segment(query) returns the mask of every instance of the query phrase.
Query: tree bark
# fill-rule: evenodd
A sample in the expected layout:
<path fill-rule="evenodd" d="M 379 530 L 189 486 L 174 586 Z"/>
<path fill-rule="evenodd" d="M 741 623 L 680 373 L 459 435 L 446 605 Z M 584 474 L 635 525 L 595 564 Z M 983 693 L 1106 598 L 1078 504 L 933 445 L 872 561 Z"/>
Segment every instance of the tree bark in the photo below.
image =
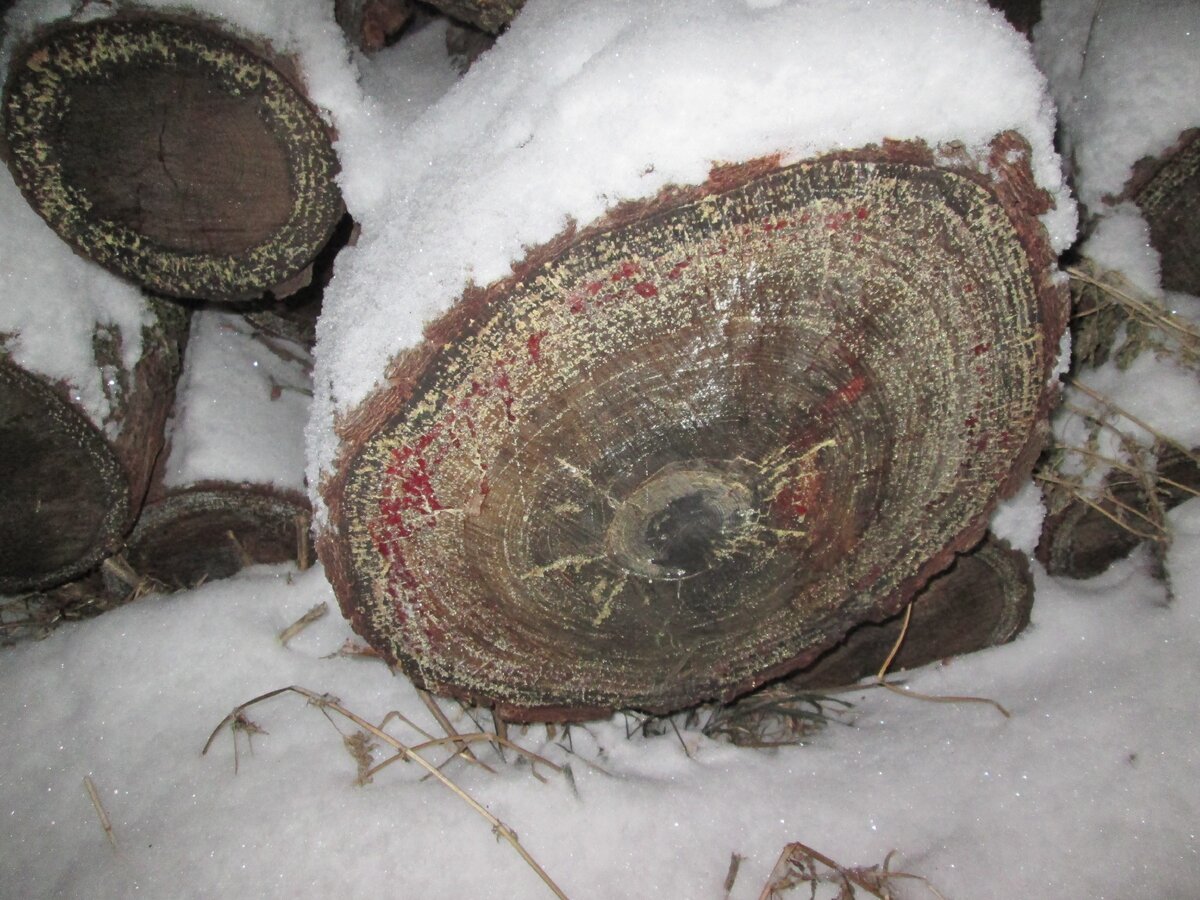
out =
<path fill-rule="evenodd" d="M 131 14 L 50 29 L 15 59 L 6 84 L 3 127 L 10 170 L 29 203 L 67 243 L 98 263 L 153 290 L 174 297 L 234 300 L 293 289 L 333 230 L 344 209 L 333 179 L 338 167 L 329 130 L 287 72 L 288 65 L 198 21 Z"/>
<path fill-rule="evenodd" d="M 525 0 L 428 0 L 431 5 L 450 17 L 462 21 L 491 34 L 497 34 L 510 23 L 524 5 Z"/>
<path fill-rule="evenodd" d="M 338 476 L 322 487 L 330 517 L 318 548 L 345 612 L 363 636 L 428 689 L 495 705 L 510 719 L 577 720 L 625 707 L 662 711 L 735 695 L 810 664 L 856 625 L 896 613 L 927 581 L 980 540 L 996 500 L 1025 482 L 1042 445 L 1047 413 L 1057 393 L 1049 384 L 1069 305 L 1040 221 L 1050 199 L 1033 185 L 1025 142 L 1011 133 L 998 138 L 983 161 L 958 148 L 896 142 L 781 168 L 773 158 L 715 171 L 707 183 L 620 208 L 604 221 L 531 252 L 512 279 L 472 292 L 427 331 L 425 344 L 396 358 L 383 386 L 342 422 Z"/>
<path fill-rule="evenodd" d="M 156 321 L 143 332 L 143 356 L 132 372 L 122 370 L 118 348 L 98 338 L 94 343 L 97 369 L 118 372 L 118 386 L 109 396 L 114 409 L 100 428 L 71 400 L 69 388 L 22 369 L 10 358 L 0 353 L 0 496 L 0 595 L 53 586 L 85 572 L 118 548 L 144 498 L 163 439 L 163 429 L 179 373 L 180 347 L 186 336 L 187 313 L 175 305 L 149 300 Z"/>

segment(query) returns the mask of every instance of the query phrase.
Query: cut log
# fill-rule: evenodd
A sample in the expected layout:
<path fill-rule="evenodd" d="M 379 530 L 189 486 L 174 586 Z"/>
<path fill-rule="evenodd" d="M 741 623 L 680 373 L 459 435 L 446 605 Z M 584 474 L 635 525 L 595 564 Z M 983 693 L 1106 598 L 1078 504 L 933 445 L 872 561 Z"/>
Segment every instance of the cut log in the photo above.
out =
<path fill-rule="evenodd" d="M 1195 460 L 1196 451 L 1190 456 L 1168 445 L 1158 452 L 1155 466 L 1142 480 L 1124 472 L 1111 472 L 1091 503 L 1070 492 L 1055 490 L 1047 491 L 1048 509 L 1036 555 L 1049 574 L 1077 578 L 1090 578 L 1102 573 L 1113 563 L 1128 556 L 1145 541 L 1146 533 L 1155 534 L 1155 523 L 1164 511 L 1174 508 L 1200 492 L 1200 469 Z"/>
<path fill-rule="evenodd" d="M 194 317 L 169 435 L 169 447 L 138 523 L 127 542 L 125 557 L 135 572 L 170 588 L 184 588 L 234 574 L 247 564 L 312 560 L 309 532 L 312 511 L 304 492 L 304 430 L 311 393 L 311 360 L 304 345 L 260 332 L 236 315 L 205 309 Z"/>
<path fill-rule="evenodd" d="M 330 516 L 318 548 L 345 611 L 361 634 L 424 687 L 495 706 L 517 720 L 578 720 L 627 706 L 661 712 L 739 693 L 810 664 L 858 623 L 893 615 L 931 577 L 980 540 L 997 498 L 1024 483 L 1040 450 L 1054 389 L 1048 385 L 1068 307 L 1040 221 L 1050 199 L 1034 187 L 1023 140 L 1007 133 L 979 161 L 960 148 L 895 142 L 782 168 L 773 159 L 717 170 L 706 184 L 622 207 L 603 222 L 534 250 L 512 279 L 469 293 L 427 332 L 425 344 L 397 358 L 383 386 L 342 422 L 338 475 L 322 488 Z"/>
<path fill-rule="evenodd" d="M 260 485 L 214 483 L 173 490 L 147 505 L 127 543 L 125 557 L 134 572 L 170 589 L 185 589 L 232 575 L 251 564 L 311 560 L 311 509 L 306 497 L 296 492 L 275 491 Z"/>
<path fill-rule="evenodd" d="M 888 672 L 904 670 L 1006 643 L 1014 639 L 1028 625 L 1034 597 L 1034 582 L 1027 557 L 989 534 L 977 548 L 958 557 L 949 569 L 932 579 L 913 601 L 911 620 L 902 645 Z M 877 674 L 902 633 L 903 613 L 879 623 L 864 623 L 851 630 L 843 640 L 811 665 L 787 680 L 788 685 L 799 690 L 817 690 L 853 684 L 863 678 Z"/>
<path fill-rule="evenodd" d="M 163 428 L 179 372 L 180 345 L 186 334 L 187 313 L 175 305 L 149 300 L 152 324 L 143 331 L 143 357 L 131 373 L 124 370 L 118 345 L 99 330 L 93 343 L 96 369 L 112 374 L 109 416 L 98 426 L 71 398 L 70 388 L 20 368 L 9 355 L 0 354 L 0 496 L 0 595 L 53 586 L 85 572 L 119 547 L 144 496 L 163 440 Z"/>
<path fill-rule="evenodd" d="M 294 284 L 326 242 L 344 210 L 333 179 L 337 169 L 329 129 L 286 72 L 287 67 L 234 38 L 199 23 L 131 15 L 53 28 L 27 48 L 11 67 L 5 93 L 3 126 L 10 170 L 29 203 L 65 241 L 96 262 L 155 291 L 175 297 L 235 300 Z"/>
<path fill-rule="evenodd" d="M 1136 166 L 1124 196 L 1137 204 L 1149 227 L 1151 242 L 1161 257 L 1161 280 L 1164 289 L 1200 296 L 1200 128 L 1191 128 L 1184 132 L 1175 146 L 1158 158 L 1141 160 Z"/>
<path fill-rule="evenodd" d="M 407 0 L 335 0 L 335 18 L 349 39 L 367 54 L 383 48 L 396 38 L 413 17 L 415 12 L 413 4 Z"/>

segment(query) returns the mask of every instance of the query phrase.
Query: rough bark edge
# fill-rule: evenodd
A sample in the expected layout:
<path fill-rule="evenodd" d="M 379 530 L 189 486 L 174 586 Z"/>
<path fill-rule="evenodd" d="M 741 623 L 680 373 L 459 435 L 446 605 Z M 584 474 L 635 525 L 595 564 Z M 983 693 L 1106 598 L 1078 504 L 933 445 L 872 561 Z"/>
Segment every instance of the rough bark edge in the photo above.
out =
<path fill-rule="evenodd" d="M 978 159 L 960 142 L 932 148 L 923 141 L 886 141 L 879 145 L 821 155 L 788 165 L 843 161 L 905 163 L 948 170 L 979 185 L 997 200 L 1013 225 L 1030 267 L 1028 271 L 1039 306 L 1031 323 L 1042 328 L 1044 341 L 1043 390 L 1032 426 L 1004 482 L 972 523 L 878 604 L 877 622 L 894 615 L 933 577 L 982 540 L 995 506 L 1025 486 L 1049 436 L 1048 416 L 1059 400 L 1059 386 L 1052 376 L 1058 358 L 1055 351 L 1069 319 L 1070 303 L 1068 288 L 1056 280 L 1057 258 L 1038 216 L 1054 207 L 1052 195 L 1037 185 L 1030 166 L 1030 147 L 1020 134 L 1010 131 L 995 136 L 984 159 Z M 779 153 L 743 163 L 714 166 L 706 183 L 692 186 L 669 186 L 650 200 L 623 202 L 599 220 L 581 229 L 573 222 L 556 238 L 527 252 L 525 257 L 511 266 L 514 275 L 485 287 L 469 286 L 455 305 L 425 327 L 423 343 L 398 353 L 388 365 L 382 384 L 349 412 L 338 416 L 333 427 L 342 449 L 318 488 L 329 509 L 329 524 L 317 537 L 316 548 L 343 612 L 358 634 L 370 632 L 361 611 L 351 607 L 348 586 L 354 584 L 353 564 L 338 538 L 341 498 L 352 459 L 367 438 L 402 409 L 421 388 L 424 374 L 446 343 L 472 320 L 486 320 L 492 311 L 531 271 L 555 258 L 569 246 L 676 207 L 738 188 L 784 167 Z M 534 708 L 498 703 L 493 706 L 505 718 L 523 722 L 574 721 L 606 717 L 615 710 L 611 707 L 541 706 Z M 838 636 L 738 683 L 712 699 L 724 702 L 808 666 L 842 638 Z M 413 679 L 420 687 L 473 704 L 493 705 L 493 701 L 455 685 L 426 683 Z M 389 664 L 402 666 L 406 673 L 417 669 L 383 651 Z M 647 707 L 649 713 L 670 713 L 674 708 Z"/>
<path fill-rule="evenodd" d="M 331 144 L 336 136 L 311 103 L 295 62 L 275 54 L 269 46 L 230 30 L 228 25 L 200 15 L 187 16 L 133 8 L 111 17 L 83 22 L 59 21 L 40 27 L 14 55 L 5 78 L 0 124 L 0 153 L 27 202 L 75 252 L 121 275 L 169 297 L 223 301 L 245 300 L 274 289 L 282 296 L 305 285 L 296 280 L 325 245 L 345 210 L 335 179 L 340 167 Z M 50 116 L 56 75 L 38 58 L 50 42 L 75 37 L 86 41 L 85 33 L 115 26 L 133 29 L 140 26 L 192 37 L 216 48 L 212 63 L 219 82 L 236 85 L 241 79 L 264 76 L 271 89 L 272 123 L 294 139 L 283 142 L 294 180 L 316 186 L 312 196 L 297 198 L 287 223 L 273 237 L 241 254 L 212 256 L 166 250 L 133 230 L 117 226 L 104 227 L 88 222 L 70 201 L 71 187 L 63 183 L 59 166 L 43 173 L 37 159 L 54 159 L 52 147 L 38 131 L 30 139 L 31 147 L 24 151 L 11 142 L 14 90 L 20 74 L 33 69 L 43 79 L 42 116 Z M 102 59 L 94 71 L 103 71 Z"/>

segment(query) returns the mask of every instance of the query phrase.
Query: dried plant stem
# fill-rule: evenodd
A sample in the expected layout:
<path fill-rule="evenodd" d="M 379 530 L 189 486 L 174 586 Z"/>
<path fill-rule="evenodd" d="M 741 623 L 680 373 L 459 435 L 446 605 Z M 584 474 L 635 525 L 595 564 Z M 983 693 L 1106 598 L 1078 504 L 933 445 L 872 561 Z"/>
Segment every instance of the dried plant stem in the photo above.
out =
<path fill-rule="evenodd" d="M 1200 457 L 1190 449 L 1164 434 L 1143 420 L 1121 407 L 1109 398 L 1090 388 L 1075 378 L 1069 378 L 1068 383 L 1081 392 L 1144 430 L 1158 440 L 1176 449 L 1195 464 L 1200 465 Z"/>
<path fill-rule="evenodd" d="M 422 702 L 434 717 L 447 736 L 454 737 L 460 734 L 433 697 L 426 691 L 417 688 L 417 693 Z M 462 756 L 478 761 L 477 758 L 466 741 L 460 742 Z"/>
<path fill-rule="evenodd" d="M 1200 341 L 1200 331 L 1185 321 L 1163 309 L 1159 309 L 1154 306 L 1109 283 L 1097 279 L 1078 267 L 1067 267 L 1066 271 L 1072 278 L 1095 287 L 1114 298 L 1122 305 L 1134 310 L 1144 318 L 1163 330 L 1175 331 L 1193 340 Z"/>
<path fill-rule="evenodd" d="M 1147 515 L 1112 496 L 1110 492 L 1106 493 L 1104 498 L 1116 506 L 1137 517 L 1142 519 L 1156 529 L 1156 533 L 1147 533 L 1139 530 L 1106 509 L 1081 491 L 1077 485 L 1067 480 L 1041 473 L 1035 476 L 1040 481 L 1068 489 L 1078 500 L 1104 516 L 1121 528 L 1141 539 L 1155 541 L 1165 540 L 1165 530 Z"/>
<path fill-rule="evenodd" d="M 507 841 L 559 900 L 568 900 L 567 896 L 522 845 L 515 832 L 456 784 L 436 766 L 399 740 L 346 708 L 336 699 L 296 685 L 292 685 L 268 692 L 241 704 L 223 719 L 206 742 L 202 755 L 206 753 L 221 729 L 232 722 L 249 707 L 279 695 L 290 692 L 304 697 L 312 704 L 323 710 L 336 712 L 362 729 L 395 749 L 399 754 L 416 763 L 463 801 L 490 824 L 495 835 Z"/>
<path fill-rule="evenodd" d="M 1140 481 L 1145 474 L 1144 470 L 1123 461 L 1089 449 L 1061 444 L 1056 444 L 1053 449 L 1079 454 L 1103 463 L 1133 476 Z M 1174 488 L 1192 496 L 1200 497 L 1200 490 L 1167 477 L 1159 473 L 1155 473 L 1152 480 L 1161 485 Z"/>
<path fill-rule="evenodd" d="M 882 865 L 863 868 L 850 868 L 841 865 L 829 857 L 796 840 L 784 847 L 758 900 L 773 900 L 779 896 L 778 891 L 807 881 L 812 887 L 814 897 L 818 881 L 834 882 L 832 877 L 818 875 L 815 863 L 819 863 L 831 871 L 842 884 L 838 897 L 847 900 L 855 896 L 854 888 L 859 888 L 880 900 L 893 900 L 893 896 L 887 885 L 889 879 L 902 878 L 920 881 L 936 898 L 946 899 L 925 877 L 909 873 L 889 871 L 890 862 L 896 851 L 889 852 Z M 795 881 L 788 871 L 794 867 L 803 872 Z"/>
<path fill-rule="evenodd" d="M 277 637 L 281 644 L 286 646 L 288 642 L 310 625 L 327 615 L 329 611 L 328 603 L 322 602 L 313 606 L 296 621 L 279 633 Z"/>
<path fill-rule="evenodd" d="M 102 803 L 95 785 L 90 776 L 85 776 L 82 782 L 97 813 L 101 825 L 111 846 L 115 849 L 117 847 L 111 821 Z"/>
<path fill-rule="evenodd" d="M 899 651 L 907 634 L 912 614 L 912 602 L 907 605 L 900 633 L 889 654 L 876 676 L 876 681 L 880 686 L 900 695 L 930 702 L 947 703 L 978 703 L 992 706 L 1006 718 L 1011 718 L 1011 714 L 1003 705 L 992 699 L 979 697 L 952 695 L 930 695 L 907 689 L 886 680 L 886 674 Z"/>

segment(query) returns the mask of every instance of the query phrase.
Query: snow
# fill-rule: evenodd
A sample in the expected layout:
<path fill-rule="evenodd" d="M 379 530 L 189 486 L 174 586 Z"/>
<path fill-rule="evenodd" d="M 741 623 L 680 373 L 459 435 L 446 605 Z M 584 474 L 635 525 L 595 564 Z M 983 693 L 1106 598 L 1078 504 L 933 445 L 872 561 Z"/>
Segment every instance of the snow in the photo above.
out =
<path fill-rule="evenodd" d="M 239 315 L 210 310 L 194 314 L 182 374 L 177 388 L 176 407 L 168 432 L 170 451 L 163 475 L 166 488 L 183 487 L 208 480 L 266 484 L 303 493 L 305 471 L 303 432 L 308 417 L 311 394 L 311 362 L 308 352 L 298 344 L 258 332 Z"/>
<path fill-rule="evenodd" d="M 1149 227 L 1136 205 L 1127 202 L 1114 206 L 1097 224 L 1080 252 L 1105 270 L 1119 272 L 1136 288 L 1145 294 L 1152 296 L 1161 295 L 1161 262 L 1158 253 L 1150 243 Z"/>
<path fill-rule="evenodd" d="M 732 897 L 755 898 L 783 844 L 799 839 L 847 865 L 871 865 L 896 847 L 895 868 L 924 874 L 948 898 L 1188 896 L 1200 879 L 1198 745 L 1200 606 L 1200 502 L 1192 501 L 1170 515 L 1178 537 L 1168 559 L 1178 598 L 1168 606 L 1161 585 L 1143 573 L 1143 557 L 1121 563 L 1094 582 L 1055 581 L 1039 571 L 1032 626 L 1014 643 L 909 674 L 908 683 L 919 692 L 989 696 L 1010 708 L 1011 720 L 986 706 L 931 704 L 866 688 L 852 693 L 853 711 L 800 746 L 769 751 L 740 748 L 683 729 L 687 753 L 673 734 L 627 739 L 623 718 L 571 728 L 574 756 L 535 725 L 515 739 L 572 770 L 577 795 L 566 777 L 548 772 L 543 785 L 523 766 L 478 749 L 496 775 L 453 762 L 447 773 L 506 823 L 571 897 L 718 897 L 731 852 L 745 857 Z M 153 596 L 0 654 L 0 797 L 7 892 L 13 896 L 113 897 L 156 896 L 367 897 L 550 896 L 542 884 L 466 805 L 410 765 L 392 765 L 364 787 L 354 785 L 355 764 L 325 716 L 298 697 L 276 698 L 246 713 L 266 734 L 239 735 L 236 774 L 232 734 L 223 731 L 206 757 L 199 754 L 210 732 L 237 703 L 292 683 L 330 694 L 375 723 L 393 708 L 440 735 L 409 684 L 376 661 L 331 657 L 350 631 L 335 613 L 282 646 L 274 635 L 317 602 L 333 602 L 322 571 L 259 566 L 229 580 L 171 596 Z M 110 847 L 81 781 L 92 778 L 112 823 L 117 849 Z M 412 742 L 416 734 L 394 725 L 393 733 Z"/>
<path fill-rule="evenodd" d="M 314 418 L 309 432 L 310 484 L 314 490 L 335 456 L 332 423 L 371 391 L 394 355 L 421 340 L 423 326 L 458 299 L 469 282 L 484 285 L 506 276 L 528 248 L 550 240 L 572 221 L 586 225 L 623 200 L 651 197 L 668 185 L 703 183 L 714 163 L 746 160 L 779 152 L 786 161 L 890 139 L 922 138 L 934 145 L 956 139 L 978 149 L 1004 130 L 1017 129 L 1031 142 L 1034 174 L 1058 204 L 1044 219 L 1055 247 L 1061 250 L 1074 239 L 1075 216 L 1052 145 L 1053 112 L 1028 44 L 984 4 L 943 0 L 748 3 L 725 0 L 628 0 L 599 4 L 565 4 L 532 0 L 491 50 L 398 139 L 376 142 L 366 128 L 342 134 L 345 200 L 363 229 L 359 245 L 341 255 L 318 328 Z"/>
<path fill-rule="evenodd" d="M 1049 78 L 1058 106 L 1068 156 L 1074 155 L 1079 200 L 1093 213 L 1101 211 L 1104 196 L 1121 194 L 1134 163 L 1145 157 L 1156 157 L 1174 144 L 1183 130 L 1200 126 L 1200 93 L 1194 89 L 1200 78 L 1200 3 L 1195 0 L 1140 0 L 1136 3 L 1107 0 L 1057 0 L 1043 5 L 1043 18 L 1033 31 L 1038 60 Z"/>
<path fill-rule="evenodd" d="M 122 365 L 130 372 L 142 355 L 142 329 L 153 321 L 139 290 L 75 255 L 28 206 L 6 167 L 0 167 L 0 328 L 0 347 L 16 364 L 53 382 L 66 383 L 71 398 L 94 424 L 114 438 L 118 425 L 106 421 L 114 411 L 109 394 L 120 389 L 115 373 L 102 371 L 95 358 L 93 344 L 97 330 L 104 330 L 119 340 Z"/>
<path fill-rule="evenodd" d="M 1012 497 L 1003 501 L 998 505 L 991 518 L 989 528 L 993 535 L 1006 541 L 1015 549 L 1031 557 L 1039 542 L 1042 525 L 1046 512 L 1039 486 L 1031 479 Z"/>

